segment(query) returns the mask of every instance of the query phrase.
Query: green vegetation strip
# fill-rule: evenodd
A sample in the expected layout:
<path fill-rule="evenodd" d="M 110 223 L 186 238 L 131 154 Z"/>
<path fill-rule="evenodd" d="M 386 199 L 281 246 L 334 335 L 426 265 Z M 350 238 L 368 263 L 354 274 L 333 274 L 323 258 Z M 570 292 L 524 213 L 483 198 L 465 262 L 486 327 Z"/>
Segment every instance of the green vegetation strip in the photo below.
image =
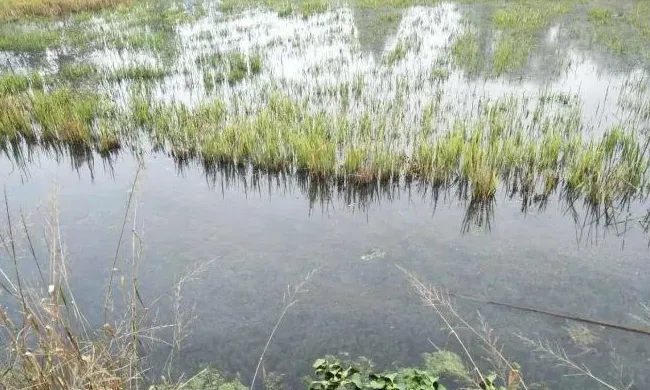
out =
<path fill-rule="evenodd" d="M 0 22 L 21 19 L 31 17 L 47 17 L 60 16 L 71 13 L 85 11 L 96 11 L 106 8 L 130 3 L 134 0 L 3 0 L 0 4 Z"/>

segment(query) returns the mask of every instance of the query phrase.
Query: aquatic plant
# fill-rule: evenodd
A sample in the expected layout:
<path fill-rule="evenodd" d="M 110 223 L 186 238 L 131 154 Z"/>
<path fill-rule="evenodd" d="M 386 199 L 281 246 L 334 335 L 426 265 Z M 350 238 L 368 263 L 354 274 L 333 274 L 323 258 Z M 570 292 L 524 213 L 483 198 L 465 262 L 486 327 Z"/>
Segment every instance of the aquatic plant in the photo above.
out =
<path fill-rule="evenodd" d="M 92 64 L 86 63 L 65 63 L 60 66 L 59 71 L 59 76 L 67 80 L 73 81 L 86 80 L 97 75 L 98 71 L 97 67 Z"/>
<path fill-rule="evenodd" d="M 145 65 L 133 65 L 117 69 L 108 75 L 109 79 L 117 81 L 129 80 L 142 81 L 150 81 L 165 78 L 169 73 L 169 71 L 163 67 L 159 66 Z"/>
<path fill-rule="evenodd" d="M 483 60 L 477 32 L 467 29 L 460 34 L 452 45 L 451 50 L 452 55 L 456 64 L 469 73 L 473 73 L 479 71 L 481 66 L 481 61 Z"/>
<path fill-rule="evenodd" d="M 26 26 L 2 25 L 0 28 L 0 51 L 27 52 L 34 52 L 43 51 L 46 49 L 59 46 L 61 42 L 61 33 L 55 30 L 36 26 Z"/>
<path fill-rule="evenodd" d="M 23 98 L 11 96 L 0 96 L 0 141 L 1 149 L 6 152 L 9 143 L 14 144 L 24 140 L 32 142 L 37 139 L 29 119 L 28 108 Z"/>
<path fill-rule="evenodd" d="M 227 55 L 228 70 L 226 76 L 227 81 L 232 85 L 242 80 L 249 75 L 255 75 L 260 73 L 261 69 L 261 57 L 257 54 L 246 56 L 238 52 L 232 52 Z"/>

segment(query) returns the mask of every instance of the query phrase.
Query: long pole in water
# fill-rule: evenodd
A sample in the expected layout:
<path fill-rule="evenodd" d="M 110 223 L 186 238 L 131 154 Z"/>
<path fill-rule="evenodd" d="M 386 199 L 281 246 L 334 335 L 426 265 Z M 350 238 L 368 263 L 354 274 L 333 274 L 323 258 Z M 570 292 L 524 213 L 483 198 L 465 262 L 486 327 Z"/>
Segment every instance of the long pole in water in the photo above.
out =
<path fill-rule="evenodd" d="M 641 328 L 617 324 L 605 321 L 596 320 L 588 318 L 551 311 L 539 309 L 523 306 L 500 302 L 463 295 L 447 291 L 447 295 L 469 301 L 503 307 L 523 311 L 537 313 L 555 317 L 562 318 L 584 323 L 601 326 L 614 329 L 646 335 L 650 336 L 650 329 L 646 328 Z"/>

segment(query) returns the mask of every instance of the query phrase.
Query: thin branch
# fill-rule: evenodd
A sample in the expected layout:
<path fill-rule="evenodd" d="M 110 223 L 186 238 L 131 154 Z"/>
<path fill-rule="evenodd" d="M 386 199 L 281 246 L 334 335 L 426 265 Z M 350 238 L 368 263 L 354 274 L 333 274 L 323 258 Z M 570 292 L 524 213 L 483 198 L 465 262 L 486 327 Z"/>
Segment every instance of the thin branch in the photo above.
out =
<path fill-rule="evenodd" d="M 309 272 L 302 281 L 301 283 L 294 287 L 289 285 L 283 297 L 283 302 L 284 306 L 280 315 L 269 336 L 260 356 L 251 382 L 250 389 L 253 390 L 255 382 L 265 355 L 271 343 L 275 333 L 279 327 L 283 319 L 291 307 L 292 307 L 299 301 L 298 296 L 302 293 L 307 291 L 304 288 L 309 281 L 320 269 L 320 267 Z"/>

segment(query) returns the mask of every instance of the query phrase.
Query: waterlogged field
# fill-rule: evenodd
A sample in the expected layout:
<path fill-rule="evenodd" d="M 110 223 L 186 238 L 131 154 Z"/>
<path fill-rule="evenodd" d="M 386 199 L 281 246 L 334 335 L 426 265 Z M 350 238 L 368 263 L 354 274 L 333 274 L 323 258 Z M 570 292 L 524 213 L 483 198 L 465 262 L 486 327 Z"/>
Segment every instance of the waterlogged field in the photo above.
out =
<path fill-rule="evenodd" d="M 305 269 L 302 256 L 318 258 L 331 249 L 345 261 L 329 261 L 342 272 L 327 271 L 326 281 L 314 288 L 337 300 L 318 299 L 322 312 L 307 306 L 298 313 L 318 335 L 299 329 L 280 335 L 277 349 L 299 344 L 295 353 L 276 350 L 274 368 L 289 375 L 288 382 L 295 387 L 314 349 L 323 354 L 347 351 L 343 336 L 359 326 L 351 311 L 365 312 L 369 336 L 354 336 L 349 349 L 379 356 L 383 364 L 411 362 L 425 340 L 426 319 L 413 307 L 402 317 L 396 314 L 407 294 L 401 286 L 393 299 L 381 291 L 388 271 L 365 269 L 387 257 L 413 265 L 435 282 L 463 286 L 469 292 L 580 311 L 591 296 L 603 298 L 581 314 L 615 317 L 624 324 L 636 305 L 650 300 L 643 269 L 650 225 L 650 2 L 639 0 L 619 1 L 465 1 L 353 0 L 343 3 L 322 0 L 278 1 L 96 1 L 82 5 L 71 0 L 59 8 L 39 8 L 38 2 L 13 0 L 0 6 L 0 151 L 7 178 L 42 182 L 61 169 L 51 162 L 68 162 L 78 171 L 87 165 L 93 178 L 100 157 L 119 183 L 134 169 L 134 158 L 146 161 L 157 178 L 148 180 L 158 225 L 184 226 L 183 215 L 203 223 L 187 239 L 197 245 L 185 252 L 168 247 L 177 228 L 152 228 L 167 241 L 154 251 L 162 263 L 176 270 L 169 253 L 188 261 L 211 253 L 212 234 L 225 237 L 255 255 L 222 246 L 227 275 L 211 276 L 230 288 L 219 301 L 224 308 L 202 301 L 207 322 L 201 322 L 197 345 L 221 344 L 197 349 L 186 365 L 193 368 L 211 360 L 231 372 L 246 370 L 258 358 L 256 347 L 265 343 L 267 319 L 275 316 L 261 293 L 242 302 L 246 289 L 272 291 L 271 284 Z M 582 342 L 577 327 L 547 322 L 482 308 L 499 316 L 498 325 L 513 334 L 523 327 L 543 335 L 556 328 L 582 352 L 621 353 L 638 389 L 646 387 L 649 348 L 644 340 L 635 352 L 630 336 L 615 333 Z M 536 378 L 564 388 L 586 388 L 582 379 L 559 379 L 514 350 L 514 354 Z M 206 229 L 213 221 L 187 205 L 175 213 L 172 204 L 187 197 L 201 207 L 230 217 L 228 225 Z M 323 213 L 317 229 L 295 211 L 294 191 L 305 195 L 310 211 L 318 204 Z M 275 203 L 252 202 L 261 220 L 247 214 L 245 196 L 275 193 Z M 436 221 L 440 238 L 426 236 L 431 210 L 461 223 Z M 341 221 L 326 219 L 335 209 L 365 212 L 365 228 L 355 215 Z M 117 208 L 110 184 L 98 184 L 106 199 L 102 215 Z M 64 181 L 90 198 L 100 192 L 87 183 L 77 184 L 63 173 Z M 219 189 L 227 201 L 216 205 L 195 185 Z M 391 331 L 378 327 L 384 320 L 361 303 L 390 311 Z M 234 225 L 265 237 L 251 246 L 246 235 L 230 233 Z M 297 242 L 311 242 L 287 257 L 284 267 L 271 267 Z M 247 317 L 236 336 L 227 317 Z M 593 250 L 566 249 L 576 241 L 597 245 Z M 484 234 L 495 226 L 494 213 L 502 215 L 506 227 Z M 485 233 L 463 243 L 457 231 Z M 361 287 L 350 276 L 361 269 L 366 273 Z M 550 223 L 541 222 L 536 212 L 548 209 Z M 427 261 L 424 253 L 434 253 L 448 260 Z M 233 274 L 243 278 L 242 287 L 231 286 Z M 391 340 L 392 328 L 405 326 L 397 339 Z M 304 236 L 282 217 L 305 227 Z M 12 188 L 28 200 L 30 189 Z M 405 236 L 401 242 L 390 228 L 390 223 Z M 178 190 L 184 185 L 195 189 L 191 196 Z M 247 258 L 248 267 L 228 256 Z M 607 371 L 601 358 L 590 362 Z M 376 242 L 379 247 L 363 247 L 363 241 Z M 530 220 L 515 216 L 521 212 L 531 213 Z M 261 227 L 260 220 L 283 229 Z M 431 245 L 416 244 L 417 239 L 434 241 Z M 187 177 L 185 182 L 175 176 L 174 169 Z M 87 205 L 74 212 L 83 213 L 94 206 Z M 258 260 L 269 254 L 269 265 Z M 438 211 L 438 201 L 450 207 Z M 321 236 L 329 246 L 317 245 Z"/>
<path fill-rule="evenodd" d="M 427 6 L 395 7 L 390 4 L 339 6 L 303 1 L 288 8 L 249 7 L 240 11 L 231 3 L 138 4 L 101 15 L 78 14 L 61 23 L 31 22 L 6 25 L 1 44 L 6 71 L 0 79 L 3 151 L 17 159 L 36 144 L 60 152 L 72 147 L 73 158 L 89 158 L 93 150 L 106 157 L 119 149 L 165 151 L 181 163 L 200 161 L 207 167 L 223 164 L 250 167 L 263 172 L 302 172 L 314 178 L 358 185 L 417 181 L 435 187 L 459 186 L 464 198 L 481 202 L 492 198 L 500 186 L 529 200 L 542 199 L 557 191 L 600 207 L 645 198 L 648 191 L 647 122 L 650 112 L 646 70 L 648 27 L 636 19 L 647 11 L 643 4 L 622 4 L 612 9 L 584 3 L 475 5 L 438 3 Z M 619 48 L 603 38 L 626 34 Z"/>

